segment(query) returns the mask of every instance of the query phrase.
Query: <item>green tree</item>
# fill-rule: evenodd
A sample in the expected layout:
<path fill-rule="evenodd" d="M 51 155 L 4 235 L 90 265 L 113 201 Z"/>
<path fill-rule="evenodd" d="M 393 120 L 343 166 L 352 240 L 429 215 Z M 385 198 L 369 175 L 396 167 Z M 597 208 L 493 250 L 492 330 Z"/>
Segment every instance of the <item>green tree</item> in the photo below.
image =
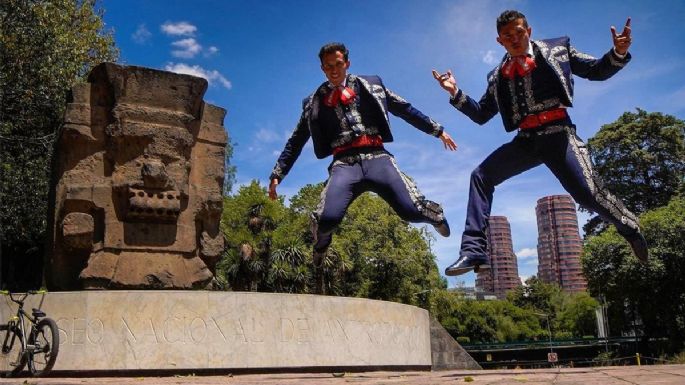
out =
<path fill-rule="evenodd" d="M 615 122 L 602 126 L 596 135 L 588 141 L 595 169 L 602 179 L 606 188 L 622 200 L 629 209 L 638 214 L 667 204 L 671 198 L 682 189 L 685 175 L 685 122 L 674 117 L 656 112 L 652 114 L 638 108 L 636 113 L 626 112 Z M 584 228 L 586 234 L 595 234 L 602 229 L 598 217 L 593 217 Z"/>
<path fill-rule="evenodd" d="M 558 285 L 546 283 L 534 276 L 526 280 L 526 284 L 509 292 L 507 298 L 511 303 L 522 308 L 529 310 L 540 318 L 541 326 L 547 328 L 546 324 L 549 320 L 553 338 L 579 338 L 583 336 L 596 334 L 595 309 L 600 305 L 588 294 L 583 292 L 579 293 L 566 293 Z"/>
<path fill-rule="evenodd" d="M 94 1 L 66 0 L 2 0 L 0 7 L 0 206 L 0 243 L 3 285 L 16 290 L 39 286 L 41 277 L 34 272 L 40 271 L 45 241 L 50 165 L 55 135 L 61 124 L 69 88 L 83 79 L 92 67 L 104 61 L 114 61 L 118 55 L 111 32 L 104 28 L 101 9 L 97 9 Z"/>
<path fill-rule="evenodd" d="M 600 304 L 586 292 L 570 294 L 566 293 L 563 295 L 559 296 L 555 304 L 555 317 L 556 321 L 554 329 L 560 333 L 566 333 L 570 337 L 574 337 L 593 336 L 597 334 L 597 330 L 595 310 Z M 558 334 L 555 338 L 559 338 Z"/>
<path fill-rule="evenodd" d="M 507 300 L 499 300 L 481 301 L 465 299 L 458 294 L 450 291 L 443 291 L 437 297 L 437 302 L 442 310 L 435 315 L 444 327 L 459 341 L 466 343 L 500 343 L 547 338 L 547 329 L 541 326 L 540 318 L 533 310 L 517 306 Z"/>
<path fill-rule="evenodd" d="M 562 290 L 558 285 L 546 283 L 535 276 L 531 276 L 526 280 L 525 284 L 514 289 L 507 293 L 507 299 L 515 305 L 521 307 L 529 309 L 537 312 L 551 315 L 555 315 L 555 300 L 562 295 Z"/>
<path fill-rule="evenodd" d="M 217 276 L 225 281 L 232 290 L 298 293 L 309 293 L 315 291 L 314 271 L 312 261 L 308 220 L 308 216 L 285 207 L 281 199 L 274 201 L 270 200 L 265 189 L 255 180 L 249 185 L 241 187 L 236 194 L 225 198 L 221 226 L 228 244 L 223 259 L 218 263 Z M 330 294 L 338 294 L 338 282 L 342 280 L 346 266 L 335 254 L 331 254 L 325 261 L 323 272 Z"/>
<path fill-rule="evenodd" d="M 261 187 L 257 181 L 252 181 L 250 185 L 241 187 L 235 196 L 224 197 L 224 209 L 222 214 L 221 227 L 227 244 L 224 256 L 217 266 L 217 275 L 226 279 L 232 289 L 243 291 L 268 291 L 267 277 L 269 276 L 270 258 L 273 248 L 273 233 L 283 221 L 286 215 L 286 209 L 281 200 L 273 201 L 268 198 L 265 188 Z M 279 256 L 279 264 L 284 257 L 296 261 L 296 255 L 289 255 Z"/>
<path fill-rule="evenodd" d="M 236 180 L 236 176 L 237 170 L 236 166 L 231 163 L 231 159 L 233 158 L 234 149 L 236 144 L 231 142 L 230 135 L 225 148 L 224 169 L 224 181 L 223 192 L 224 196 L 228 196 L 231 192 Z"/>
<path fill-rule="evenodd" d="M 640 218 L 643 231 L 650 247 L 650 261 L 646 264 L 642 264 L 633 256 L 627 243 L 618 235 L 613 227 L 600 235 L 591 237 L 583 251 L 582 262 L 590 293 L 595 296 L 604 295 L 609 305 L 610 319 L 610 328 L 615 335 L 621 332 L 631 332 L 635 329 L 648 337 L 667 337 L 674 353 L 685 345 L 685 280 L 683 273 L 685 266 L 685 197 L 675 197 L 666 206 L 646 212 Z"/>

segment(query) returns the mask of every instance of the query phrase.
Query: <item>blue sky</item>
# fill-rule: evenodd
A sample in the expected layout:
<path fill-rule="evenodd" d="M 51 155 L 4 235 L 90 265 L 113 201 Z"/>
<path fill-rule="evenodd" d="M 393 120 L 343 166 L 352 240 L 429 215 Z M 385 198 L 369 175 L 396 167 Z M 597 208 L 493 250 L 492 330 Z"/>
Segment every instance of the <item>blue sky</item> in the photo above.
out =
<path fill-rule="evenodd" d="M 431 76 L 431 69 L 452 70 L 460 87 L 477 100 L 485 92 L 485 75 L 505 53 L 496 41 L 495 18 L 505 9 L 517 9 L 527 15 L 534 39 L 569 35 L 574 46 L 580 51 L 600 57 L 611 48 L 610 25 L 615 25 L 620 31 L 628 16 L 632 17 L 633 44 L 630 50 L 634 60 L 621 72 L 606 82 L 591 82 L 576 77 L 574 108 L 569 112 L 583 140 L 593 136 L 602 125 L 615 121 L 623 112 L 639 108 L 685 118 L 685 54 L 682 49 L 685 38 L 685 2 L 681 0 L 647 1 L 627 0 L 583 1 L 371 0 L 326 1 L 282 0 L 254 1 L 106 0 L 100 2 L 107 27 L 113 29 L 121 63 L 194 74 L 209 79 L 210 85 L 204 100 L 228 110 L 224 124 L 236 146 L 233 161 L 238 170 L 238 185 L 258 178 L 264 186 L 277 157 L 301 114 L 301 101 L 324 80 L 317 57 L 320 46 L 331 41 L 343 41 L 350 50 L 351 73 L 380 75 L 387 87 L 445 126 L 459 146 L 457 152 L 445 152 L 439 140 L 422 133 L 398 118 L 390 118 L 396 141 L 385 146 L 395 155 L 401 169 L 414 178 L 427 198 L 443 203 L 454 234 L 449 238 L 437 237 L 433 246 L 440 270 L 456 260 L 465 216 L 470 171 L 499 145 L 511 140 L 514 134 L 505 132 L 498 116 L 482 127 L 477 125 L 448 105 L 448 97 Z M 535 203 L 542 196 L 566 193 L 544 165 L 512 179 L 497 187 L 492 214 L 507 216 L 512 228 L 513 245 L 519 261 L 519 273 L 523 278 L 537 273 Z M 304 185 L 326 180 L 328 160 L 316 160 L 309 142 L 291 172 L 279 187 L 279 193 L 290 197 Z M 472 286 L 475 277 L 471 274 L 449 279 L 450 285 Z M 579 213 L 579 224 L 586 223 L 587 215 Z"/>

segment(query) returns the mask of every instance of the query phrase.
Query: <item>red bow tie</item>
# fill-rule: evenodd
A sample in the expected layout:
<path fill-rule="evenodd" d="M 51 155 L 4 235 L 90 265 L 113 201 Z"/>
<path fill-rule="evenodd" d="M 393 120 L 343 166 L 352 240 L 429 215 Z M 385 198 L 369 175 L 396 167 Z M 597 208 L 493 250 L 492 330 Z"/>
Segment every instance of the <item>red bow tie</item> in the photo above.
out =
<path fill-rule="evenodd" d="M 339 86 L 332 90 L 329 94 L 324 97 L 324 104 L 330 107 L 335 107 L 339 102 L 345 105 L 350 104 L 354 99 L 356 95 L 352 88 Z"/>
<path fill-rule="evenodd" d="M 536 64 L 534 59 L 525 55 L 518 55 L 520 56 L 510 57 L 502 67 L 501 71 L 503 76 L 512 80 L 517 73 L 520 77 L 524 76 L 536 68 Z"/>

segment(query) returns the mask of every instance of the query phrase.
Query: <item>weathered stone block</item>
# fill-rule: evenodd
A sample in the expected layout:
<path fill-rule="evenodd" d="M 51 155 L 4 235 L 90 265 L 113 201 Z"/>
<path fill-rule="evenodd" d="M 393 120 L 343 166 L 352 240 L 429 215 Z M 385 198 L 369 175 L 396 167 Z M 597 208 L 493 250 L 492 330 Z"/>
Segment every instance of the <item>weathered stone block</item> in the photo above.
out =
<path fill-rule="evenodd" d="M 152 370 L 332 367 L 392 367 L 431 368 L 431 352 L 428 311 L 413 306 L 374 300 L 325 296 L 237 292 L 128 290 L 112 291 L 49 292 L 43 299 L 35 295 L 27 303 L 27 308 L 40 307 L 57 322 L 60 332 L 60 350 L 54 370 Z M 0 318 L 6 319 L 15 309 L 0 301 Z M 0 370 L 6 370 L 6 357 L 0 354 Z"/>
<path fill-rule="evenodd" d="M 222 123 L 226 111 L 201 100 L 208 86 L 205 79 L 146 68 L 105 63 L 93 69 L 86 83 L 74 87 L 65 114 L 65 125 L 58 140 L 54 178 L 55 185 L 48 264 L 48 285 L 53 289 L 197 288 L 206 286 L 212 279 L 215 265 L 221 255 L 222 241 L 216 241 L 221 209 L 215 202 L 223 190 L 224 154 L 227 136 Z"/>

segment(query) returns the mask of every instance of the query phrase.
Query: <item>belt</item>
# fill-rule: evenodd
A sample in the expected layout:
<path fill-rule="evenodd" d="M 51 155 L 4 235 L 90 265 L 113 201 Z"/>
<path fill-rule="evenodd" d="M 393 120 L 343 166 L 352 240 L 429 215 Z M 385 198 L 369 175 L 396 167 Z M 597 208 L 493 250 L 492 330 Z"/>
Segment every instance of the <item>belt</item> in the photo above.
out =
<path fill-rule="evenodd" d="M 542 112 L 537 114 L 529 115 L 524 118 L 519 125 L 520 129 L 525 130 L 533 128 L 536 128 L 548 123 L 566 118 L 568 117 L 568 115 L 565 108 L 558 108 L 551 110 Z"/>
<path fill-rule="evenodd" d="M 332 152 L 334 156 L 342 152 L 353 148 L 368 147 L 376 147 L 383 148 L 383 141 L 380 135 L 362 135 L 355 138 L 351 143 L 343 145 L 333 148 Z"/>

